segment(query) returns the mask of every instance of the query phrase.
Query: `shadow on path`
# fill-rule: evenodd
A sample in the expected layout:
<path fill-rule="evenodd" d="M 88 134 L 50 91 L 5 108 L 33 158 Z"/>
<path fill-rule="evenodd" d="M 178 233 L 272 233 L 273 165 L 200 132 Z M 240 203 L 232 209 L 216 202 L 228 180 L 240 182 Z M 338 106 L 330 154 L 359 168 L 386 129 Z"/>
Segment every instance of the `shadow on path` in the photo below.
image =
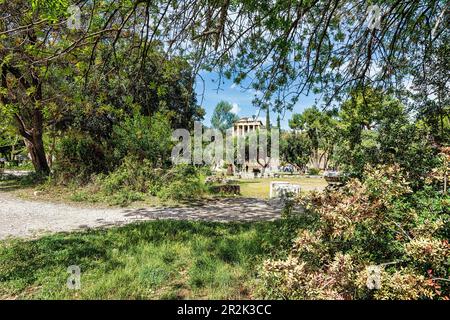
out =
<path fill-rule="evenodd" d="M 273 220 L 280 217 L 282 204 L 275 202 L 271 202 L 259 199 L 251 198 L 223 198 L 194 203 L 190 206 L 183 207 L 151 208 L 130 209 L 124 210 L 125 216 L 140 219 L 168 219 L 191 220 L 219 221 L 223 222 L 230 221 L 260 221 Z"/>

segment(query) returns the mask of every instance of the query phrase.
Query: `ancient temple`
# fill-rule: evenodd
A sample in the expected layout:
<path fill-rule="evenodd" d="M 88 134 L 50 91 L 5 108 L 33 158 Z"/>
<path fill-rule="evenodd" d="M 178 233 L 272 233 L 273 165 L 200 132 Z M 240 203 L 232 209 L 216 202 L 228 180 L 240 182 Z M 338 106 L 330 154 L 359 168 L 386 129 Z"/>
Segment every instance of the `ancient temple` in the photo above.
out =
<path fill-rule="evenodd" d="M 251 132 L 264 127 L 261 121 L 252 118 L 246 117 L 244 117 L 234 123 L 234 127 L 233 134 L 235 136 L 242 136 L 247 134 Z"/>

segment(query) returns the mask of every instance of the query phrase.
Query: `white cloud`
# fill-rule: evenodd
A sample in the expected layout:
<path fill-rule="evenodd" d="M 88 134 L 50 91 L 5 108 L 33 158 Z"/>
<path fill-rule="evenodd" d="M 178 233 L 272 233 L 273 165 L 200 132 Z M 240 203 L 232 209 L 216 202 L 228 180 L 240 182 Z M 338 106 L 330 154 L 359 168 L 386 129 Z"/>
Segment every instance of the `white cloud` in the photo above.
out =
<path fill-rule="evenodd" d="M 235 83 L 231 83 L 233 84 L 229 87 L 232 89 L 236 88 L 236 84 Z"/>
<path fill-rule="evenodd" d="M 237 114 L 240 112 L 240 108 L 238 104 L 237 103 L 233 103 L 232 105 L 232 109 L 230 110 L 232 113 Z"/>

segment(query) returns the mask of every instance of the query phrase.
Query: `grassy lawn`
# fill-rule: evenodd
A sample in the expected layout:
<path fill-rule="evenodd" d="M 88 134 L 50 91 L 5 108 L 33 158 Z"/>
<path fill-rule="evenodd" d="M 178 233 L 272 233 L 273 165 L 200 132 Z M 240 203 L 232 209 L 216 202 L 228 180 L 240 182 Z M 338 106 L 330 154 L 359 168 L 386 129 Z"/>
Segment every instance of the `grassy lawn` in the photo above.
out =
<path fill-rule="evenodd" d="M 0 243 L 0 299 L 20 298 L 25 299 L 187 299 L 191 298 L 206 299 L 249 299 L 257 297 L 257 283 L 258 267 L 265 258 L 284 256 L 299 226 L 309 224 L 306 220 L 295 219 L 271 222 L 249 223 L 222 223 L 175 221 L 154 221 L 101 230 L 95 230 L 66 234 L 57 234 L 30 241 L 16 240 L 4 241 Z M 71 265 L 78 265 L 81 269 L 81 290 L 71 290 L 66 287 L 66 282 L 69 275 L 66 268 Z"/>
<path fill-rule="evenodd" d="M 98 188 L 94 185 L 81 186 L 73 185 L 59 185 L 42 181 L 34 181 L 30 178 L 24 177 L 19 178 L 15 178 L 0 180 L 0 192 L 6 192 L 11 194 L 16 197 L 27 200 L 32 200 L 47 201 L 55 203 L 65 203 L 76 206 L 101 207 L 117 206 L 136 207 L 180 206 L 180 202 L 167 200 L 163 202 L 159 198 L 145 194 L 141 194 L 132 201 L 128 201 L 123 204 L 122 193 L 115 194 L 110 196 L 106 196 L 99 192 Z"/>
<path fill-rule="evenodd" d="M 272 178 L 253 179 L 249 180 L 248 179 L 239 181 L 241 188 L 241 195 L 245 197 L 252 197 L 266 199 L 264 198 L 269 198 L 270 186 L 270 181 L 286 181 L 295 184 L 299 184 L 302 191 L 309 191 L 317 189 L 320 190 L 324 189 L 328 185 L 324 178 L 317 178 L 313 177 L 309 178 L 304 176 L 300 177 L 295 175 L 294 177 Z"/>
<path fill-rule="evenodd" d="M 106 196 L 100 193 L 98 189 L 95 185 L 80 186 L 72 185 L 65 186 L 42 182 L 36 182 L 26 177 L 18 178 L 0 181 L 0 192 L 8 192 L 20 198 L 31 200 L 36 200 L 68 203 L 73 205 L 94 206 L 104 207 L 105 206 L 119 206 L 125 202 L 121 199 L 122 193 L 118 193 L 110 196 Z M 286 181 L 291 183 L 300 184 L 302 191 L 320 190 L 324 189 L 327 185 L 326 181 L 322 178 L 302 176 L 295 176 L 291 177 L 287 176 L 282 178 L 242 179 L 237 181 L 241 187 L 241 196 L 253 198 L 269 199 L 270 181 Z M 183 203 L 169 200 L 162 201 L 157 197 L 146 194 L 139 194 L 139 196 L 131 201 L 126 201 L 124 206 L 138 207 L 153 206 L 176 206 Z M 204 194 L 206 198 L 213 195 Z M 37 190 L 39 195 L 34 195 Z"/>

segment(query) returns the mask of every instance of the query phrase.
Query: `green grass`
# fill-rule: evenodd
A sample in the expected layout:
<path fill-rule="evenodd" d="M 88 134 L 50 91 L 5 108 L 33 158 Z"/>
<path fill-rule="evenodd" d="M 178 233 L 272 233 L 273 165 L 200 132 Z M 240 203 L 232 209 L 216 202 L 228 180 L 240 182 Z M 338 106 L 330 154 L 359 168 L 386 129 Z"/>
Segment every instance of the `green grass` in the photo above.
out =
<path fill-rule="evenodd" d="M 308 224 L 307 221 L 298 218 L 271 222 L 245 223 L 225 223 L 174 221 L 167 220 L 146 222 L 103 230 L 51 235 L 31 241 L 14 240 L 0 242 L 0 299 L 16 298 L 27 299 L 187 299 L 191 298 L 228 299 L 247 299 L 256 297 L 258 267 L 264 259 L 284 256 L 299 226 Z M 81 290 L 71 290 L 67 288 L 66 283 L 68 277 L 67 268 L 71 265 L 78 265 L 81 269 Z"/>
<path fill-rule="evenodd" d="M 84 204 L 98 206 L 121 206 L 125 207 L 131 205 L 135 207 L 150 206 L 177 206 L 185 202 L 178 200 L 162 200 L 157 197 L 123 188 L 112 194 L 108 195 L 103 193 L 96 184 L 91 184 L 84 186 L 79 186 L 75 184 L 70 184 L 66 186 L 56 184 L 49 180 L 40 180 L 34 175 L 0 181 L 0 191 L 10 192 L 16 196 L 21 198 L 35 200 L 37 199 L 46 201 Z M 302 191 L 320 190 L 324 189 L 327 185 L 326 181 L 322 178 L 312 178 L 305 176 L 288 176 L 281 178 L 268 178 L 246 179 L 238 180 L 241 190 L 241 196 L 244 197 L 265 199 L 269 199 L 270 181 L 286 181 L 296 184 L 300 184 Z M 33 195 L 36 190 L 41 192 L 38 197 Z M 204 197 L 217 196 L 217 194 L 209 195 L 205 193 Z"/>
<path fill-rule="evenodd" d="M 302 191 L 310 191 L 315 189 L 322 190 L 327 186 L 327 182 L 322 178 L 309 178 L 304 176 L 300 177 L 296 176 L 292 177 L 288 177 L 278 178 L 246 179 L 238 180 L 241 188 L 241 195 L 245 197 L 258 198 L 265 199 L 269 198 L 270 186 L 270 181 L 286 181 L 295 184 L 299 184 Z"/>
<path fill-rule="evenodd" d="M 36 200 L 93 206 L 115 206 L 126 207 L 132 205 L 136 207 L 150 206 L 177 205 L 182 201 L 175 202 L 170 200 L 162 201 L 157 197 L 123 188 L 112 194 L 108 195 L 103 193 L 97 185 L 91 184 L 80 186 L 75 183 L 65 185 L 55 184 L 51 179 L 39 177 L 34 174 L 28 176 L 18 177 L 8 177 L 8 179 L 0 180 L 0 192 L 8 192 L 17 197 L 28 200 Z M 35 191 L 39 191 L 39 195 L 35 197 Z"/>

